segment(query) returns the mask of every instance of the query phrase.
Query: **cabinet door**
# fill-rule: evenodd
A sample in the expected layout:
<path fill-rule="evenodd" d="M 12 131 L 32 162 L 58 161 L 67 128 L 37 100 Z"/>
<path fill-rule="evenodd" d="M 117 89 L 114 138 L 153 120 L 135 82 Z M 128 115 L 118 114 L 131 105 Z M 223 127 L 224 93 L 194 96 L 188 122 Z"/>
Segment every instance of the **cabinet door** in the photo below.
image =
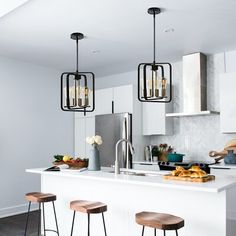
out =
<path fill-rule="evenodd" d="M 95 96 L 96 100 L 95 101 L 95 113 L 96 115 L 107 114 L 111 114 L 112 112 L 112 104 L 113 92 L 112 88 L 107 88 L 109 89 L 101 89 L 96 91 Z"/>
<path fill-rule="evenodd" d="M 221 132 L 224 133 L 236 133 L 236 121 L 235 123 L 236 117 L 236 103 L 235 105 L 236 95 L 235 91 L 236 85 L 236 73 L 228 73 L 220 76 L 220 120 Z"/>
<path fill-rule="evenodd" d="M 143 103 L 143 135 L 161 135 L 166 134 L 166 125 L 165 108 L 165 104 L 163 103 Z"/>
<path fill-rule="evenodd" d="M 82 117 L 83 118 L 75 118 L 75 131 L 74 135 L 75 135 L 74 139 L 75 144 L 74 142 L 75 155 L 76 157 L 80 156 L 84 157 L 86 154 L 85 144 L 86 126 L 86 118 Z"/>
<path fill-rule="evenodd" d="M 114 87 L 113 90 L 114 111 L 114 113 L 122 113 L 124 112 L 133 113 L 133 86 L 131 85 L 125 85 L 127 86 Z"/>
<path fill-rule="evenodd" d="M 86 142 L 86 137 L 90 137 L 95 135 L 95 117 L 88 117 L 86 118 L 85 127 L 85 139 L 84 137 L 85 143 L 85 150 L 86 152 L 85 157 L 88 158 L 89 158 L 90 151 L 91 149 L 91 145 Z"/>

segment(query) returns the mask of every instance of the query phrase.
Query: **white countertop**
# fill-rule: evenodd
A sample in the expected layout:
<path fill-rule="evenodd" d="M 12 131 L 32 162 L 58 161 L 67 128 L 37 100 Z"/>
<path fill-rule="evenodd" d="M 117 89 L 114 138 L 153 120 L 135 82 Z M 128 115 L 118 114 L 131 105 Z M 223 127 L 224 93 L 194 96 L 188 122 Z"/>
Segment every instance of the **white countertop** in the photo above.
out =
<path fill-rule="evenodd" d="M 226 169 L 236 169 L 236 164 L 225 164 L 224 162 L 220 162 L 220 163 L 208 166 L 211 168 L 216 168 L 223 169 L 221 168 Z"/>
<path fill-rule="evenodd" d="M 236 186 L 236 179 L 229 176 L 217 176 L 215 180 L 204 183 L 186 182 L 182 181 L 170 180 L 166 180 L 161 176 L 167 172 L 162 171 L 156 172 L 159 175 L 153 176 L 143 176 L 125 175 L 123 174 L 115 176 L 116 174 L 103 171 L 87 171 L 79 172 L 74 170 L 70 171 L 43 171 L 47 168 L 38 168 L 36 169 L 27 169 L 26 172 L 45 175 L 51 175 L 63 177 L 79 178 L 95 180 L 103 181 L 116 182 L 127 184 L 143 185 L 147 186 L 168 188 L 186 190 L 195 191 L 210 192 L 217 193 L 231 188 Z M 139 171 L 143 173 L 145 171 Z M 149 170 L 148 173 L 152 173 Z"/>

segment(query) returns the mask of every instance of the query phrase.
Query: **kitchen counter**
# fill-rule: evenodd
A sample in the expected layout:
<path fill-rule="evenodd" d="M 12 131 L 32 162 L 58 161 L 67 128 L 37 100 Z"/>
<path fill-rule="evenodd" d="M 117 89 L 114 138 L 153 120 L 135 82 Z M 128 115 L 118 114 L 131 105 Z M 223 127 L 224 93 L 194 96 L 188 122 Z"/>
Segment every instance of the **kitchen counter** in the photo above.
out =
<path fill-rule="evenodd" d="M 220 176 L 214 181 L 206 183 L 194 183 L 178 181 L 163 180 L 162 175 L 163 172 L 157 172 L 158 176 L 144 176 L 122 175 L 115 176 L 114 173 L 99 171 L 94 172 L 90 171 L 79 172 L 73 171 L 47 172 L 40 168 L 38 169 L 28 169 L 27 172 L 41 175 L 41 191 L 53 193 L 57 195 L 56 205 L 61 235 L 69 235 L 72 217 L 72 212 L 69 208 L 69 202 L 76 199 L 81 199 L 101 201 L 108 205 L 108 211 L 105 215 L 107 225 L 108 235 L 117 236 L 132 236 L 141 234 L 141 227 L 135 223 L 135 213 L 142 211 L 150 211 L 163 212 L 177 215 L 185 219 L 185 227 L 179 231 L 180 236 L 196 235 L 207 236 L 211 235 L 218 236 L 231 236 L 236 235 L 234 232 L 226 230 L 227 207 L 235 208 L 228 205 L 226 196 L 230 193 L 230 190 L 236 188 L 236 178 Z M 98 214 L 91 216 L 91 235 L 95 235 L 100 236 L 104 235 L 101 218 Z M 79 215 L 75 224 L 75 235 L 87 235 L 87 230 L 86 221 L 87 217 L 80 214 Z M 48 204 L 47 209 L 47 226 L 54 225 L 53 215 Z M 153 235 L 153 230 L 147 229 L 145 236 L 149 236 Z M 167 232 L 168 236 L 176 235 L 173 232 Z M 211 222 L 214 218 L 214 224 Z"/>
<path fill-rule="evenodd" d="M 210 168 L 227 169 L 236 169 L 236 164 L 226 164 L 223 162 L 221 162 L 210 166 Z"/>
<path fill-rule="evenodd" d="M 80 172 L 72 170 L 73 171 L 43 171 L 47 168 L 40 168 L 38 169 L 27 169 L 26 172 L 41 174 L 48 175 L 60 176 L 77 178 L 94 180 L 112 182 L 116 182 L 124 184 L 131 184 L 145 186 L 159 187 L 166 188 L 187 190 L 196 191 L 210 192 L 217 193 L 225 190 L 232 187 L 236 186 L 236 177 L 235 179 L 231 177 L 225 176 L 221 176 L 217 178 L 213 181 L 211 181 L 204 183 L 197 183 L 181 181 L 168 180 L 164 180 L 162 175 L 170 172 L 166 171 L 141 171 L 135 170 L 135 172 L 155 174 L 157 176 L 142 176 L 126 175 L 122 174 L 115 176 L 114 173 L 109 173 L 109 169 L 102 171 L 86 171 Z"/>

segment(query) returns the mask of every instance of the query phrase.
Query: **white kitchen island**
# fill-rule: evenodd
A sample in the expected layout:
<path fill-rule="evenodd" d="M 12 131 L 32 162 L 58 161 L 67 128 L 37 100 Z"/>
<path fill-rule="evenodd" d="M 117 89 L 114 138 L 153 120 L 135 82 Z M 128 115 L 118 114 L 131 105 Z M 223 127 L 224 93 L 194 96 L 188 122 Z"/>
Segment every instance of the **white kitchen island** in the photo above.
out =
<path fill-rule="evenodd" d="M 72 219 L 72 212 L 69 208 L 70 201 L 78 199 L 85 200 L 100 201 L 108 204 L 108 210 L 105 215 L 108 236 L 141 236 L 141 226 L 135 223 L 135 213 L 142 211 L 153 211 L 173 214 L 181 217 L 185 219 L 185 227 L 179 230 L 179 236 L 236 236 L 236 225 L 234 229 L 227 227 L 227 215 L 226 211 L 227 203 L 227 196 L 232 188 L 236 188 L 236 179 L 231 176 L 217 176 L 215 181 L 204 183 L 197 183 L 163 180 L 162 175 L 154 176 L 141 176 L 123 175 L 115 176 L 114 173 L 99 171 L 94 172 L 90 171 L 78 172 L 74 171 L 60 172 L 47 172 L 42 169 L 28 169 L 27 172 L 33 173 L 41 175 L 41 192 L 52 193 L 57 194 L 56 208 L 59 225 L 60 235 L 65 236 L 70 235 L 70 231 Z M 77 212 L 74 230 L 74 235 L 87 235 L 87 215 Z M 104 236 L 101 214 L 91 215 L 91 236 Z M 46 204 L 46 224 L 49 229 L 54 225 L 54 220 L 51 207 L 51 204 Z M 153 230 L 148 228 L 145 232 L 145 236 L 153 236 Z M 171 231 L 167 231 L 167 236 L 172 236 L 176 234 Z M 159 230 L 157 235 L 164 235 Z M 28 191 L 36 191 L 32 189 Z M 236 206 L 232 205 L 232 208 Z"/>

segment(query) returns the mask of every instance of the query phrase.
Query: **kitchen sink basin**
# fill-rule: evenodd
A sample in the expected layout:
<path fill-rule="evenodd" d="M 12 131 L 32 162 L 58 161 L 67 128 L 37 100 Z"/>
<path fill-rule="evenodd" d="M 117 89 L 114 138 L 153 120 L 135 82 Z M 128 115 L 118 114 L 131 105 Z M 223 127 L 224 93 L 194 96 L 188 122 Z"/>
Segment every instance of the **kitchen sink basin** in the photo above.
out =
<path fill-rule="evenodd" d="M 124 175 L 139 176 L 155 176 L 162 175 L 158 172 L 159 173 L 155 173 L 151 172 L 153 173 L 143 172 L 137 171 L 137 172 L 133 170 L 121 170 L 120 175 Z M 115 171 L 113 170 L 101 170 L 104 172 L 109 173 L 113 173 L 114 175 Z"/>

